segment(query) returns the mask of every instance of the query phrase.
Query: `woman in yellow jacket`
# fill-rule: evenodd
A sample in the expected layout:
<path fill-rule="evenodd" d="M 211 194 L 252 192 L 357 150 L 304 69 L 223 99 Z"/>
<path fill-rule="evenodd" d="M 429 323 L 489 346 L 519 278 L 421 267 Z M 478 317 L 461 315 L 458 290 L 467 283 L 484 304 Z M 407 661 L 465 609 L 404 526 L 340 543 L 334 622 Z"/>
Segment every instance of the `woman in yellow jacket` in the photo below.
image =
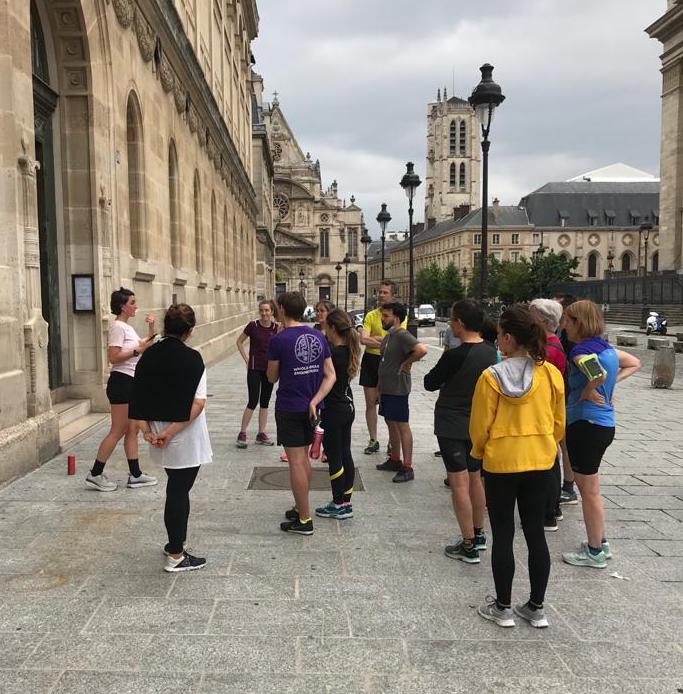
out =
<path fill-rule="evenodd" d="M 514 613 L 536 627 L 548 627 L 543 605 L 550 569 L 550 559 L 544 531 L 544 511 L 559 441 L 563 438 L 565 426 L 564 384 L 560 372 L 545 360 L 546 339 L 544 327 L 526 306 L 515 305 L 502 312 L 498 328 L 498 346 L 506 359 L 482 372 L 474 393 L 470 423 L 471 457 L 483 460 L 486 499 L 493 540 L 491 561 L 497 597 L 488 596 L 479 608 L 479 615 L 504 627 L 514 627 Z M 528 550 L 528 563 L 531 589 L 529 601 L 512 608 L 511 595 L 515 564 L 513 550 L 516 503 Z"/>

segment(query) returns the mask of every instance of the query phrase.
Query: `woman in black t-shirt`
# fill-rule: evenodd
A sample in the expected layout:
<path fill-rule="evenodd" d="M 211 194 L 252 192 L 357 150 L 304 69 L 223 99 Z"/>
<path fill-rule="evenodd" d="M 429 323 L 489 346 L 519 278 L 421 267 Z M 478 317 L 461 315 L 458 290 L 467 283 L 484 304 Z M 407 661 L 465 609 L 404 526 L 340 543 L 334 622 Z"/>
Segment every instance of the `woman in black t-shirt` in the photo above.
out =
<path fill-rule="evenodd" d="M 333 499 L 327 506 L 316 509 L 316 516 L 341 520 L 353 517 L 351 498 L 355 473 L 354 463 L 351 452 L 351 430 L 355 415 L 355 411 L 350 381 L 357 374 L 360 361 L 360 346 L 358 334 L 346 313 L 339 309 L 334 309 L 327 316 L 322 325 L 331 349 L 331 355 L 336 375 L 336 382 L 324 400 L 321 425 L 325 432 L 323 441 L 329 467 Z"/>

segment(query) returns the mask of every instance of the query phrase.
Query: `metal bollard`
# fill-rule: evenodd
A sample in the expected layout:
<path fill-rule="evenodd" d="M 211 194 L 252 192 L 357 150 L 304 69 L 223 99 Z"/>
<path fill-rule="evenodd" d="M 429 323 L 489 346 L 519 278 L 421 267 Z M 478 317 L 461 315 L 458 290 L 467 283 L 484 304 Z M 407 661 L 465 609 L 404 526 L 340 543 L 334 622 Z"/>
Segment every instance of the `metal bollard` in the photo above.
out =
<path fill-rule="evenodd" d="M 675 353 L 673 347 L 669 346 L 661 346 L 655 351 L 651 382 L 652 387 L 657 388 L 670 388 L 673 383 L 675 376 Z"/>

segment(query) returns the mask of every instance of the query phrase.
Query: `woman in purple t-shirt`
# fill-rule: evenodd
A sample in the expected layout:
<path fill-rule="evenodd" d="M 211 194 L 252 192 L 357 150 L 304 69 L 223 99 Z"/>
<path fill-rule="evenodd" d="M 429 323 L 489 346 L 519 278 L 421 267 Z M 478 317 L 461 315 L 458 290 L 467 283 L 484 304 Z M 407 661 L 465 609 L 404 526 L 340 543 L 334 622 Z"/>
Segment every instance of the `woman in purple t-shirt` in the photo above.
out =
<path fill-rule="evenodd" d="M 264 300 L 259 303 L 259 319 L 250 322 L 239 336 L 236 343 L 237 348 L 245 362 L 247 369 L 248 403 L 244 411 L 236 444 L 238 448 L 247 448 L 248 443 L 246 431 L 257 405 L 260 404 L 258 423 L 258 432 L 255 439 L 258 444 L 271 446 L 275 443 L 269 438 L 266 432 L 268 409 L 273 387 L 266 377 L 268 347 L 271 339 L 278 332 L 278 324 L 274 321 L 275 305 L 271 300 Z M 249 338 L 249 355 L 245 350 L 244 343 Z"/>

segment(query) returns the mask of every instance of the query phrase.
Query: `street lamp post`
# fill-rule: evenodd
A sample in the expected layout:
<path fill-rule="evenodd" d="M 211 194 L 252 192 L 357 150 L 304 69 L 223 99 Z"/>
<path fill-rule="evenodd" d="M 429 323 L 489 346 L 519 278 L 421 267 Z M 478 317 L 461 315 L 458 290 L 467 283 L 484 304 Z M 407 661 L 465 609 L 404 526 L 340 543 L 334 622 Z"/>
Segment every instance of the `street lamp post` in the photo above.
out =
<path fill-rule="evenodd" d="M 335 267 L 336 273 L 337 271 L 336 292 L 336 302 L 335 302 L 338 307 L 339 303 L 339 280 L 340 272 L 342 268 L 342 265 L 338 262 Z"/>
<path fill-rule="evenodd" d="M 305 297 L 304 290 L 305 286 L 304 279 L 305 275 L 303 271 L 304 270 L 300 270 L 299 275 L 300 282 L 299 283 L 299 287 L 301 295 Z"/>
<path fill-rule="evenodd" d="M 347 253 L 342 261 L 345 268 L 345 297 L 344 310 L 347 311 L 348 309 L 348 271 L 349 273 L 348 267 L 351 260 L 350 256 Z"/>
<path fill-rule="evenodd" d="M 413 229 L 413 201 L 416 190 L 421 185 L 421 181 L 418 175 L 414 171 L 414 163 L 409 161 L 406 165 L 406 172 L 399 183 L 406 193 L 409 201 L 409 267 L 408 327 L 409 332 L 415 337 L 417 337 L 417 322 L 414 313 L 414 277 L 413 258 L 414 252 Z"/>
<path fill-rule="evenodd" d="M 639 228 L 639 232 L 642 237 L 644 244 L 644 259 L 642 283 L 642 327 L 646 327 L 647 323 L 647 305 L 648 301 L 647 288 L 648 260 L 648 248 L 649 234 L 653 227 L 651 223 L 647 222 L 641 224 Z"/>
<path fill-rule="evenodd" d="M 367 313 L 368 307 L 368 247 L 372 240 L 367 231 L 367 229 L 363 228 L 364 232 L 360 240 L 364 247 L 364 275 L 365 273 L 364 282 L 364 314 Z"/>
<path fill-rule="evenodd" d="M 483 302 L 487 298 L 488 290 L 488 240 L 487 236 L 488 228 L 488 154 L 490 147 L 489 134 L 495 108 L 501 104 L 505 98 L 499 85 L 494 82 L 492 78 L 493 66 L 487 63 L 480 68 L 482 77 L 480 82 L 475 88 L 469 98 L 470 105 L 475 109 L 481 126 L 482 136 L 481 146 L 482 150 L 482 221 L 480 267 L 480 298 Z"/>
<path fill-rule="evenodd" d="M 391 220 L 391 216 L 387 209 L 387 204 L 382 202 L 380 211 L 378 214 L 376 219 L 380 226 L 381 230 L 381 280 L 385 280 L 385 236 L 387 225 Z"/>
<path fill-rule="evenodd" d="M 615 258 L 615 255 L 612 249 L 610 248 L 607 255 L 608 264 L 607 273 L 607 302 L 608 306 L 611 302 L 611 281 L 614 268 L 613 262 Z"/>
<path fill-rule="evenodd" d="M 468 270 L 465 266 L 462 270 L 463 282 L 463 286 L 465 294 L 466 296 L 467 294 L 467 282 Z"/>

